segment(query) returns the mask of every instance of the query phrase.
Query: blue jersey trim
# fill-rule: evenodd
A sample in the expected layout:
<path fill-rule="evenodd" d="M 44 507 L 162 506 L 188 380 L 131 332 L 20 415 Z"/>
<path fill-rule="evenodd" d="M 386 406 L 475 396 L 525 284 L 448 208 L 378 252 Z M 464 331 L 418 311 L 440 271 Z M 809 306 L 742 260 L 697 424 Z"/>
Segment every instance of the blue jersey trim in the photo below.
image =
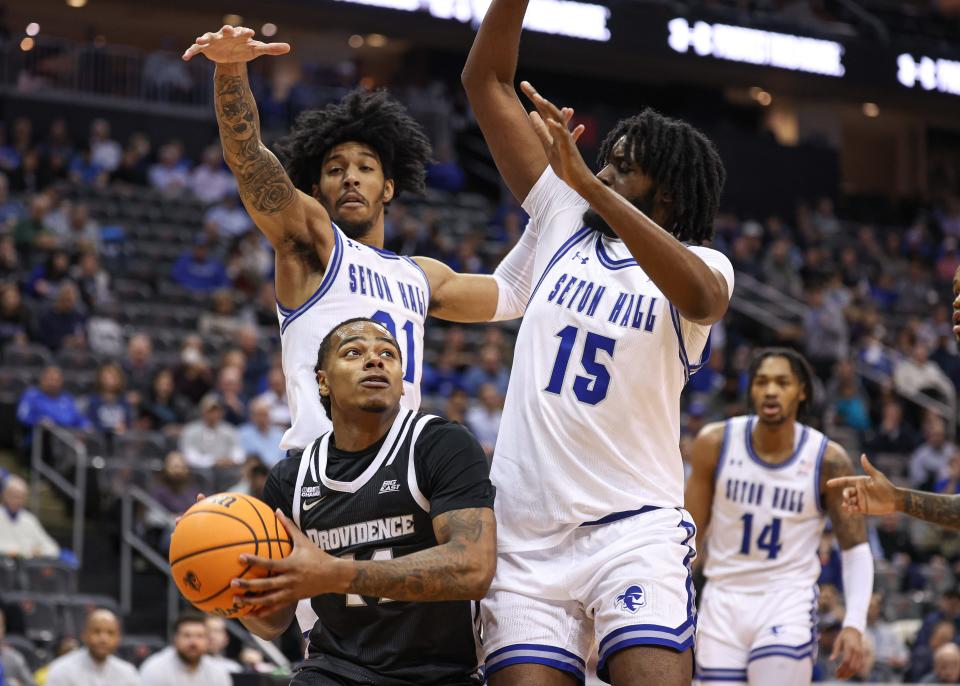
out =
<path fill-rule="evenodd" d="M 599 232 L 596 239 L 596 252 L 601 265 L 610 270 L 618 270 L 630 267 L 639 266 L 635 259 L 631 258 L 627 258 L 619 260 L 615 260 L 608 255 L 603 244 L 603 234 Z"/>
<path fill-rule="evenodd" d="M 585 667 L 584 659 L 573 653 L 558 647 L 546 645 L 526 643 L 508 645 L 493 652 L 485 658 L 485 674 L 490 674 L 506 667 L 517 664 L 540 664 L 571 673 L 577 677 L 579 683 L 584 683 L 585 679 L 584 671 Z M 557 658 L 549 657 L 553 653 Z"/>
<path fill-rule="evenodd" d="M 569 238 L 558 250 L 551 259 L 544 270 L 544 271 L 531 293 L 527 306 L 532 302 L 533 298 L 547 275 L 556 264 L 575 244 L 592 231 L 589 227 L 583 227 Z"/>
<path fill-rule="evenodd" d="M 492 652 L 487 656 L 485 661 L 490 661 L 491 659 L 508 652 L 521 652 L 525 651 L 544 652 L 551 652 L 559 654 L 574 660 L 585 666 L 585 660 L 579 656 L 567 650 L 554 646 L 541 644 L 525 643 L 518 643 L 509 645 Z"/>
<path fill-rule="evenodd" d="M 609 675 L 606 663 L 611 656 L 627 648 L 642 645 L 656 645 L 682 652 L 692 647 L 694 642 L 695 624 L 691 617 L 676 628 L 653 624 L 642 624 L 623 627 L 609 633 L 601 640 L 599 647 L 599 659 L 597 667 L 597 674 L 603 680 L 609 683 Z"/>
<path fill-rule="evenodd" d="M 731 674 L 730 676 L 724 675 L 711 675 L 701 674 L 698 672 L 695 678 L 700 681 L 705 682 L 713 681 L 726 682 L 740 682 L 747 683 L 747 678 L 745 670 L 742 675 L 736 674 Z"/>
<path fill-rule="evenodd" d="M 578 684 L 585 684 L 585 678 L 584 672 L 574 667 L 568 663 L 544 657 L 540 657 L 529 655 L 523 655 L 502 660 L 492 667 L 486 667 L 485 674 L 488 675 L 507 667 L 518 664 L 540 664 L 573 674 L 577 678 Z"/>
<path fill-rule="evenodd" d="M 745 442 L 747 451 L 752 460 L 758 464 L 768 469 L 775 470 L 783 469 L 793 463 L 797 458 L 805 445 L 810 428 L 805 425 L 800 425 L 802 429 L 801 435 L 793 452 L 789 458 L 783 462 L 778 464 L 769 463 L 761 459 L 755 451 L 752 442 L 752 430 L 757 420 L 756 416 L 751 416 L 746 423 Z"/>
<path fill-rule="evenodd" d="M 812 649 L 813 645 L 812 641 L 806 643 L 797 645 L 779 644 L 771 644 L 762 646 L 749 651 L 749 656 L 757 656 L 758 654 L 770 652 L 777 652 L 777 654 L 786 653 L 801 656 L 805 656 L 809 654 Z"/>
<path fill-rule="evenodd" d="M 686 351 L 679 319 L 679 313 L 672 304 L 668 302 L 669 310 L 673 326 L 678 342 L 678 353 L 680 362 L 684 369 L 684 383 L 688 382 L 691 372 L 688 357 Z"/>
<path fill-rule="evenodd" d="M 821 496 L 820 479 L 822 463 L 824 455 L 829 443 L 829 439 L 824 436 L 816 459 L 814 473 L 814 482 L 815 502 L 819 513 L 823 513 L 824 509 L 821 500 Z"/>
<path fill-rule="evenodd" d="M 704 667 L 697 665 L 695 669 L 695 678 L 704 681 L 722 681 L 747 682 L 747 670 L 734 668 L 714 668 Z"/>
<path fill-rule="evenodd" d="M 325 273 L 320 285 L 311 297 L 299 307 L 290 311 L 280 326 L 282 335 L 290 323 L 302 315 L 325 295 L 333 285 L 342 262 L 343 250 L 340 232 L 333 224 L 335 241 L 333 252 Z"/>
<path fill-rule="evenodd" d="M 701 353 L 700 361 L 696 364 L 690 366 L 690 374 L 692 375 L 699 371 L 710 359 L 712 351 L 712 327 L 711 330 L 708 334 L 704 347 Z"/>
<path fill-rule="evenodd" d="M 622 511 L 609 514 L 599 519 L 583 523 L 579 525 L 580 527 L 606 524 L 655 510 L 662 509 L 657 506 L 645 506 L 638 509 L 626 511 Z"/>
<path fill-rule="evenodd" d="M 724 423 L 724 427 L 722 440 L 719 454 L 714 476 L 714 483 L 718 481 L 722 468 L 726 458 L 726 452 L 729 444 L 729 440 L 732 429 L 731 427 L 732 419 L 727 419 Z"/>
<path fill-rule="evenodd" d="M 696 550 L 690 543 L 691 540 L 695 540 L 696 532 L 696 527 L 695 523 L 686 521 L 683 517 L 684 511 L 677 508 L 681 518 L 679 525 L 686 529 L 688 534 L 683 543 L 688 549 L 687 555 L 685 557 L 683 563 L 687 570 L 686 590 L 688 595 L 687 608 L 688 617 L 693 623 L 695 630 L 697 625 L 696 602 L 696 593 L 693 576 L 692 563 L 697 554 Z"/>
<path fill-rule="evenodd" d="M 431 290 L 430 281 L 422 267 L 413 259 L 407 256 L 403 256 L 402 259 L 408 262 L 418 270 L 421 274 L 423 276 L 426 287 L 427 297 L 427 312 L 428 314 L 432 295 Z"/>
<path fill-rule="evenodd" d="M 388 259 L 396 260 L 402 258 L 392 251 L 381 248 L 378 248 L 374 246 L 368 245 L 367 246 L 382 257 Z"/>

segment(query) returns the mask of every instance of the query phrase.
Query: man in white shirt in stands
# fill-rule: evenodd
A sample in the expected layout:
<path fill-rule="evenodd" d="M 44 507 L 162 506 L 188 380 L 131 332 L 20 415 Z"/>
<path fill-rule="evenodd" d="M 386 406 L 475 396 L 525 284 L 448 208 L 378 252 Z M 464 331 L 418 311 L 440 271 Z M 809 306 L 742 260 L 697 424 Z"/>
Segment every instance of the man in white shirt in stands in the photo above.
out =
<path fill-rule="evenodd" d="M 0 554 L 4 555 L 28 558 L 37 557 L 57 557 L 60 551 L 59 546 L 45 530 L 35 515 L 25 509 L 29 491 L 26 481 L 15 475 L 11 475 L 4 481 L 0 511 Z"/>
<path fill-rule="evenodd" d="M 84 647 L 57 658 L 50 666 L 46 680 L 46 686 L 140 686 L 141 682 L 135 666 L 114 656 L 121 637 L 120 622 L 114 613 L 106 609 L 98 609 L 89 614 L 81 637 Z"/>
<path fill-rule="evenodd" d="M 215 661 L 208 655 L 209 643 L 209 635 L 204 616 L 196 613 L 184 613 L 176 621 L 172 646 L 167 647 L 146 660 L 141 667 L 140 674 L 143 686 L 231 686 L 232 680 L 229 673 L 223 665 Z"/>
<path fill-rule="evenodd" d="M 224 410 L 221 402 L 216 394 L 209 393 L 200 400 L 201 419 L 186 424 L 180 438 L 180 448 L 189 465 L 194 468 L 206 468 L 238 465 L 242 462 L 244 455 L 233 426 L 224 421 Z"/>

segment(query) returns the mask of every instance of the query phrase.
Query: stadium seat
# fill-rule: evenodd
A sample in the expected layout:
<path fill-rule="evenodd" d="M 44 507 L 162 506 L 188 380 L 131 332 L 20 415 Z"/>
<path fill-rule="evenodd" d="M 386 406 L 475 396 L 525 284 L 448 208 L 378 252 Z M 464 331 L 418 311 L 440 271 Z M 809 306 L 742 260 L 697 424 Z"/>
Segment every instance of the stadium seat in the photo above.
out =
<path fill-rule="evenodd" d="M 137 462 L 152 459 L 163 459 L 168 451 L 167 438 L 161 432 L 131 431 L 124 434 L 116 436 L 114 442 L 114 452 L 117 457 Z"/>
<path fill-rule="evenodd" d="M 11 343 L 5 347 L 3 353 L 3 361 L 5 365 L 16 367 L 41 367 L 48 364 L 52 361 L 48 350 L 44 345 L 26 343 L 26 344 Z"/>
<path fill-rule="evenodd" d="M 123 637 L 117 650 L 116 656 L 133 664 L 138 667 L 146 658 L 164 648 L 167 644 L 165 640 L 160 636 L 148 635 L 130 635 Z"/>
<path fill-rule="evenodd" d="M 57 635 L 61 634 L 63 629 L 55 601 L 47 595 L 27 592 L 17 592 L 13 593 L 4 593 L 3 599 L 5 605 L 13 608 L 22 618 L 25 636 L 33 640 L 48 643 L 52 642 Z"/>
<path fill-rule="evenodd" d="M 102 362 L 101 358 L 90 350 L 73 348 L 67 348 L 57 353 L 56 362 L 63 370 L 74 370 L 87 371 L 99 367 Z"/>
<path fill-rule="evenodd" d="M 82 632 L 87 616 L 93 611 L 99 608 L 108 609 L 120 616 L 119 607 L 116 600 L 108 596 L 98 595 L 64 595 L 57 598 L 57 604 L 64 628 L 69 632 L 78 635 Z"/>
<path fill-rule="evenodd" d="M 21 564 L 21 576 L 24 590 L 36 593 L 62 594 L 76 592 L 77 586 L 77 571 L 71 566 L 57 559 L 35 558 L 24 560 Z"/>
<path fill-rule="evenodd" d="M 22 590 L 18 558 L 7 556 L 0 556 L 0 589 L 9 590 Z"/>
<path fill-rule="evenodd" d="M 26 661 L 31 671 L 35 671 L 50 661 L 50 652 L 47 650 L 37 645 L 30 639 L 24 636 L 16 635 L 6 635 L 4 639 L 4 644 L 20 652 Z"/>

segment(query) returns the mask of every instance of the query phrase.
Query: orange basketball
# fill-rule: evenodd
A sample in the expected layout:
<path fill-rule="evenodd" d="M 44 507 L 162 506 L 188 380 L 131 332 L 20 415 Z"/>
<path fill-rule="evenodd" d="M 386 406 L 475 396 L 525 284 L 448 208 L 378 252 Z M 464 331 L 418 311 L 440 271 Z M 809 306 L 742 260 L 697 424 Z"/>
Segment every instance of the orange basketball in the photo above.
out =
<path fill-rule="evenodd" d="M 290 553 L 293 545 L 288 534 L 270 507 L 256 498 L 242 494 L 226 492 L 210 496 L 190 508 L 179 521 L 172 535 L 169 558 L 173 578 L 183 596 L 199 609 L 226 618 L 247 614 L 251 608 L 235 606 L 234 597 L 240 593 L 229 585 L 233 578 L 259 578 L 269 575 L 264 569 L 242 564 L 239 557 L 243 553 L 279 560 Z"/>

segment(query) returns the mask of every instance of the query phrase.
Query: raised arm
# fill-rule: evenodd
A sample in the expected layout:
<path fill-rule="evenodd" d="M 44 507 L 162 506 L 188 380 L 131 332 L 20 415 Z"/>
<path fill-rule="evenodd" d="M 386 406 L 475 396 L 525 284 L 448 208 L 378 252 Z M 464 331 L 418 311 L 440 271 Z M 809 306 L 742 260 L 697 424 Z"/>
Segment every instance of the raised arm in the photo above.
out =
<path fill-rule="evenodd" d="M 846 512 L 855 512 L 864 515 L 882 515 L 901 512 L 916 518 L 953 529 L 960 529 L 960 496 L 956 495 L 937 494 L 895 487 L 884 474 L 875 468 L 865 455 L 861 455 L 861 464 L 866 474 L 865 476 L 848 476 L 830 479 L 827 484 L 830 489 L 842 495 L 842 506 Z"/>
<path fill-rule="evenodd" d="M 529 123 L 525 109 L 516 92 L 515 79 L 522 25 L 529 0 L 493 0 L 478 30 L 461 76 L 467 96 L 501 176 L 516 198 L 523 201 L 548 164 L 543 150 Z"/>
<path fill-rule="evenodd" d="M 264 43 L 253 39 L 253 29 L 226 25 L 216 32 L 203 34 L 184 54 L 183 59 L 188 60 L 199 53 L 216 63 L 214 79 L 214 104 L 225 161 L 235 176 L 242 201 L 255 223 L 275 248 L 278 260 L 277 285 L 278 298 L 288 307 L 296 307 L 312 293 L 316 286 L 309 277 L 323 271 L 333 249 L 334 239 L 328 214 L 316 199 L 296 189 L 278 159 L 262 142 L 257 107 L 249 84 L 246 63 L 262 55 L 280 55 L 290 51 L 286 43 Z"/>
<path fill-rule="evenodd" d="M 684 507 L 691 515 L 697 528 L 696 539 L 696 546 L 698 553 L 698 559 L 702 559 L 703 550 L 702 545 L 710 525 L 715 487 L 715 477 L 722 446 L 725 428 L 724 422 L 710 423 L 702 429 L 695 439 L 692 448 L 692 470 L 686 485 Z"/>

